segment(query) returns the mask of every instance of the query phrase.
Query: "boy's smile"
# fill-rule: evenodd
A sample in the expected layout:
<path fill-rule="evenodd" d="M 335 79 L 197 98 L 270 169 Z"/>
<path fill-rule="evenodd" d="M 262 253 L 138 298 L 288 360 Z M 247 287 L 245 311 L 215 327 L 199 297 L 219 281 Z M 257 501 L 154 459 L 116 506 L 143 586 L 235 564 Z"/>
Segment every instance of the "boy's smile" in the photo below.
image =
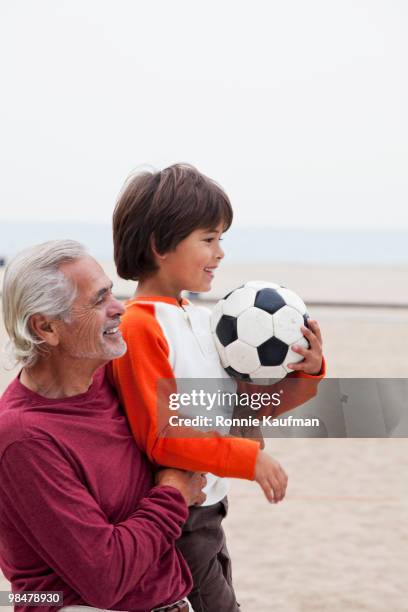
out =
<path fill-rule="evenodd" d="M 216 266 L 212 267 L 208 267 L 204 268 L 204 270 L 208 275 L 211 280 L 214 278 L 214 273 L 215 269 L 219 266 Z"/>

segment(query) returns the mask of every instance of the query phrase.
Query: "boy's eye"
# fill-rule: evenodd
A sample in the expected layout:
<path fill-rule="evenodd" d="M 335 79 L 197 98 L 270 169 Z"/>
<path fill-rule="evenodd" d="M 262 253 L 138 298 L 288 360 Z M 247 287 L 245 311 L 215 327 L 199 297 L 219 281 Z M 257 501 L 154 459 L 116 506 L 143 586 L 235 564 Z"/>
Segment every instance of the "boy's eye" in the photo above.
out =
<path fill-rule="evenodd" d="M 203 240 L 207 242 L 210 243 L 216 239 L 213 237 L 209 238 L 207 238 Z M 221 241 L 224 239 L 222 238 L 217 239 L 220 241 Z"/>

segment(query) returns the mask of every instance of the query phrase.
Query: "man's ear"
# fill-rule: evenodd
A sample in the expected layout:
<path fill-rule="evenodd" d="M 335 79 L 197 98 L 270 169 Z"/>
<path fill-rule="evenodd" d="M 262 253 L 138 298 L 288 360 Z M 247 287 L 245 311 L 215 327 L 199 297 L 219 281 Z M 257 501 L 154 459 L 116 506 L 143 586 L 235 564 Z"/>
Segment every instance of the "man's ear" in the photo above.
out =
<path fill-rule="evenodd" d="M 162 261 L 166 259 L 167 258 L 167 254 L 166 253 L 162 254 L 158 252 L 155 239 L 154 234 L 151 234 L 150 239 L 150 245 L 152 252 L 154 256 L 158 261 Z"/>
<path fill-rule="evenodd" d="M 57 325 L 55 320 L 51 320 L 41 314 L 36 314 L 31 316 L 29 324 L 33 333 L 41 340 L 45 343 L 51 346 L 57 346 L 59 343 L 59 337 Z"/>

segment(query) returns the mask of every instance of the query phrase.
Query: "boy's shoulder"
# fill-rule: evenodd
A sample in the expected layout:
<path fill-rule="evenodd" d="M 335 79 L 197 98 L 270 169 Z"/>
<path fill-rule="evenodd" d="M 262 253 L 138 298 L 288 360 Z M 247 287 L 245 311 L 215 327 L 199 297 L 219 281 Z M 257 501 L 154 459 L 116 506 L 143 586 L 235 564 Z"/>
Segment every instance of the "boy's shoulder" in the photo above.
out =
<path fill-rule="evenodd" d="M 155 309 L 154 302 L 132 299 L 125 302 L 125 313 L 122 315 L 121 320 L 122 324 L 135 324 L 139 322 L 149 322 L 153 318 L 155 318 Z"/>

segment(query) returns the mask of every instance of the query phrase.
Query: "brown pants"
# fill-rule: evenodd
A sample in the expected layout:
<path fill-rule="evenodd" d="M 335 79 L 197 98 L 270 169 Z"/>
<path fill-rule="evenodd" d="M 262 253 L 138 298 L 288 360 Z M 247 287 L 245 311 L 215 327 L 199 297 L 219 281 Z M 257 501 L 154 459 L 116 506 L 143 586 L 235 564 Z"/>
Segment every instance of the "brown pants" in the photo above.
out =
<path fill-rule="evenodd" d="M 226 496 L 222 501 L 210 506 L 190 507 L 189 516 L 184 526 L 182 535 L 176 544 L 189 565 L 193 578 L 193 588 L 188 598 L 195 612 L 239 612 L 240 608 L 236 600 L 232 583 L 231 562 L 226 545 L 225 535 L 221 522 L 228 512 L 228 502 Z"/>

